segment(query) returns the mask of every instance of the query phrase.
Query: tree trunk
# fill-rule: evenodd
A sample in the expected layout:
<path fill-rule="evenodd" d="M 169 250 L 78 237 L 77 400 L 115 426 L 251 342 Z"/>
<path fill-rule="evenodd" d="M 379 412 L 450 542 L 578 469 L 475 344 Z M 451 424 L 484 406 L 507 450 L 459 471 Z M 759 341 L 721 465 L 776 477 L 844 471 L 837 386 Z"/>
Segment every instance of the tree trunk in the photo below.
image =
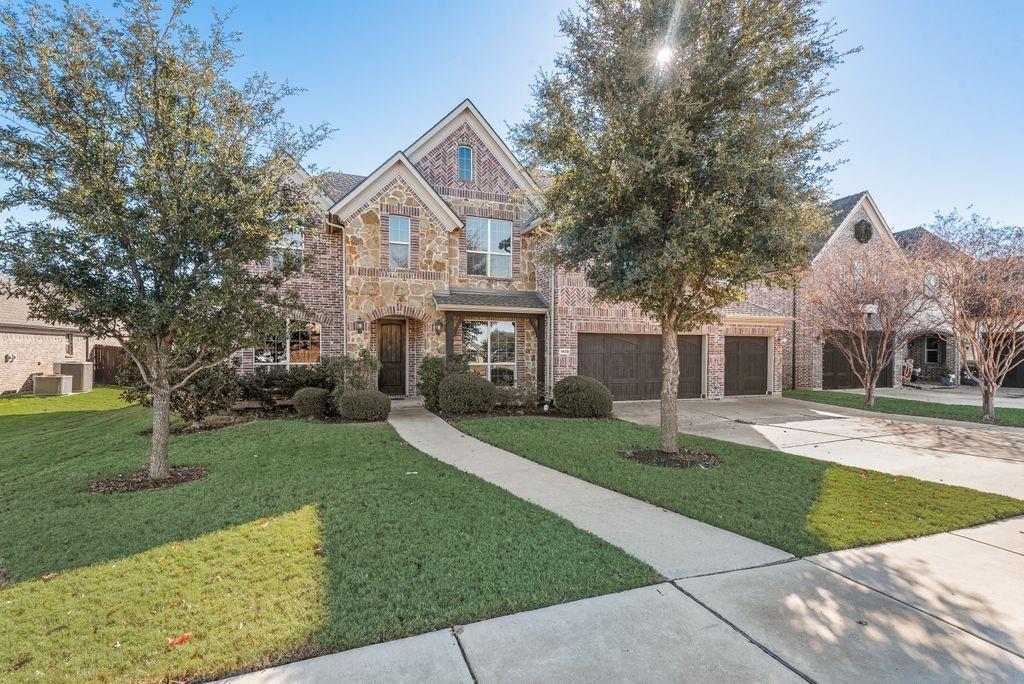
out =
<path fill-rule="evenodd" d="M 168 449 L 170 406 L 170 390 L 166 388 L 152 388 L 153 423 L 151 452 L 148 463 L 148 473 L 151 480 L 161 480 L 169 477 L 169 462 Z"/>
<path fill-rule="evenodd" d="M 665 452 L 674 454 L 679 452 L 678 439 L 678 406 L 677 401 L 679 373 L 679 364 L 677 334 L 674 319 L 668 318 L 662 321 L 663 365 L 663 376 L 660 399 L 661 450 Z"/>
<path fill-rule="evenodd" d="M 875 404 L 875 392 L 876 390 L 874 382 L 869 381 L 865 390 L 865 402 L 868 407 L 873 407 Z"/>
<path fill-rule="evenodd" d="M 982 392 L 982 421 L 986 423 L 996 423 L 994 400 L 996 392 L 996 385 L 985 382 L 981 384 Z"/>

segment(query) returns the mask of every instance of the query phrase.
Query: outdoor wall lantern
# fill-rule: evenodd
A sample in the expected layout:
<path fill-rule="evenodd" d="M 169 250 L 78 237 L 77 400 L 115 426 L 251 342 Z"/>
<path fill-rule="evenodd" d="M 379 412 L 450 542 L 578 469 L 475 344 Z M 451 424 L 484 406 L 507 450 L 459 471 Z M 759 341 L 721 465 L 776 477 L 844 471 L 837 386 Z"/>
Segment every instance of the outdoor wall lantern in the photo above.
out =
<path fill-rule="evenodd" d="M 362 334 L 365 329 L 365 321 L 360 317 L 354 322 L 354 326 L 356 333 Z"/>
<path fill-rule="evenodd" d="M 444 323 L 440 320 L 436 320 L 433 324 L 433 331 L 436 335 L 440 335 L 444 330 Z"/>

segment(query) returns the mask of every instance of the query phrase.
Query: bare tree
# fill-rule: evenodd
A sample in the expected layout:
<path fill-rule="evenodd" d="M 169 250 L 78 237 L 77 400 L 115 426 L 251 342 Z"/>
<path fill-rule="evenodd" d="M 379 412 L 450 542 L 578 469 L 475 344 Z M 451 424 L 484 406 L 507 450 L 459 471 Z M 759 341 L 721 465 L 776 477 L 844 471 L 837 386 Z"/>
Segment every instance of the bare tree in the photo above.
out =
<path fill-rule="evenodd" d="M 1024 362 L 1024 228 L 997 226 L 989 219 L 975 214 L 965 215 L 955 210 L 946 215 L 938 214 L 929 229 L 942 240 L 933 240 L 922 255 L 928 271 L 926 297 L 946 321 L 964 364 L 967 375 L 979 383 L 982 393 L 982 420 L 995 423 L 995 396 L 1006 375 Z"/>
<path fill-rule="evenodd" d="M 927 301 L 920 296 L 918 269 L 901 255 L 879 250 L 868 254 L 847 253 L 829 258 L 814 267 L 807 293 L 808 302 L 807 316 L 822 340 L 832 343 L 844 356 L 865 389 L 866 406 L 874 406 L 876 386 L 886 367 L 893 362 L 896 354 L 919 329 L 926 318 Z"/>

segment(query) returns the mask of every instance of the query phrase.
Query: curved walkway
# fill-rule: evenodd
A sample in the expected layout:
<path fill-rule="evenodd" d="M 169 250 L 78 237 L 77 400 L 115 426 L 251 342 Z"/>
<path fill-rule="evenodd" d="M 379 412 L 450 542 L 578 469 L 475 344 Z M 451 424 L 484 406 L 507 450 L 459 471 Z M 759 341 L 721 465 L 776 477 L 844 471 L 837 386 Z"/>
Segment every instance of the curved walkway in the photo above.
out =
<path fill-rule="evenodd" d="M 463 433 L 418 404 L 397 402 L 388 419 L 404 440 L 422 452 L 498 486 L 517 496 L 554 512 L 577 526 L 602 538 L 650 565 L 669 580 L 760 566 L 790 559 L 791 555 L 781 550 L 578 479 L 485 443 Z"/>

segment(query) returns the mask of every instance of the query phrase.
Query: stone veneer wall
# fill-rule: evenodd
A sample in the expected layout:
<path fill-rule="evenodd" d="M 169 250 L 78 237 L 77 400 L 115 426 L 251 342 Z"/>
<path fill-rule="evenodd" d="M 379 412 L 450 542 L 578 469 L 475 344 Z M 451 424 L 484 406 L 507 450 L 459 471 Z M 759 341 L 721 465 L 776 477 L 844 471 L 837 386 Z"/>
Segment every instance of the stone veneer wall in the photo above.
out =
<path fill-rule="evenodd" d="M 444 323 L 444 312 L 435 310 L 433 291 L 463 288 L 532 290 L 536 289 L 535 238 L 521 234 L 528 213 L 516 185 L 468 125 L 461 126 L 416 163 L 419 171 L 463 221 L 468 216 L 512 221 L 512 278 L 494 278 L 467 274 L 465 230 L 450 231 L 428 208 L 412 186 L 399 176 L 349 216 L 336 218 L 347 223 L 344 253 L 348 270 L 345 281 L 347 307 L 345 337 L 349 352 L 366 347 L 377 353 L 377 320 L 386 317 L 408 319 L 408 393 L 415 396 L 420 364 L 425 355 L 444 354 L 445 334 L 433 332 L 434 322 Z M 517 333 L 517 378 L 535 383 L 536 339 L 527 319 L 482 313 L 472 318 L 515 321 Z M 410 217 L 410 269 L 390 269 L 387 251 L 387 216 L 397 214 Z M 471 182 L 459 181 L 455 169 L 456 149 L 464 144 L 474 148 L 475 179 Z M 356 333 L 355 321 L 360 318 L 364 320 L 364 333 Z M 456 346 L 461 347 L 461 331 L 457 331 Z"/>
<path fill-rule="evenodd" d="M 32 391 L 32 376 L 41 373 L 53 373 L 53 363 L 71 360 L 86 361 L 87 337 L 75 334 L 73 355 L 66 355 L 65 333 L 0 332 L 0 392 Z M 4 356 L 9 354 L 17 355 L 14 361 L 4 361 Z"/>
<path fill-rule="evenodd" d="M 576 373 L 578 366 L 578 333 L 661 334 L 660 326 L 632 306 L 606 304 L 595 300 L 593 290 L 587 285 L 583 275 L 557 270 L 555 274 L 553 344 L 550 352 L 554 366 L 552 376 L 553 382 Z M 725 375 L 725 336 L 762 336 L 771 338 L 774 351 L 772 360 L 773 381 L 770 385 L 770 393 L 777 396 L 783 390 L 784 374 L 784 327 L 776 324 L 726 323 L 719 325 L 707 325 L 686 334 L 704 335 L 706 339 L 706 397 L 714 399 L 724 397 Z"/>

